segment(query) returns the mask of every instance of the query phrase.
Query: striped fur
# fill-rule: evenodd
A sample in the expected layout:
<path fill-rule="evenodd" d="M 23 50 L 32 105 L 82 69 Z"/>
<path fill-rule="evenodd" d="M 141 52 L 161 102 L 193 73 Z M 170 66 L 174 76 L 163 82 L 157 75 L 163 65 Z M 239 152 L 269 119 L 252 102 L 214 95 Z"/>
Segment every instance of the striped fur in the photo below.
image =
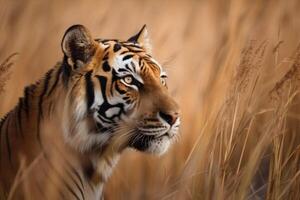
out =
<path fill-rule="evenodd" d="M 74 25 L 67 30 L 62 41 L 63 60 L 45 74 L 44 78 L 24 89 L 24 95 L 19 101 L 18 105 L 3 118 L 0 123 L 0 186 L 5 195 L 11 199 L 101 199 L 103 187 L 117 162 L 121 152 L 128 147 L 134 148 L 146 152 L 161 154 L 167 150 L 171 142 L 176 138 L 180 122 L 178 114 L 178 106 L 168 92 L 165 82 L 166 74 L 158 63 L 151 56 L 145 27 L 136 35 L 126 41 L 94 39 L 86 28 L 80 25 Z"/>

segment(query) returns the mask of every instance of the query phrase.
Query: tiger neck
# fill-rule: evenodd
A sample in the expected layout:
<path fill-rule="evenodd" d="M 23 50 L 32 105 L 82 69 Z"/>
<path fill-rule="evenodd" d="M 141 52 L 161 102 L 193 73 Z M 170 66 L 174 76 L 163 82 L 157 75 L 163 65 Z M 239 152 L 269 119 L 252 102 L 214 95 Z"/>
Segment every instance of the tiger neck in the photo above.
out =
<path fill-rule="evenodd" d="M 91 184 L 101 195 L 103 186 L 111 175 L 112 171 L 118 160 L 119 156 L 119 152 L 115 152 L 109 148 L 103 148 L 103 151 L 94 155 L 88 154 L 82 154 L 76 151 L 64 143 L 63 132 L 63 121 L 62 110 L 63 112 L 66 96 L 66 86 L 69 77 L 64 65 L 60 63 L 55 67 L 47 72 L 44 78 L 38 82 L 25 88 L 23 98 L 21 98 L 16 108 L 8 114 L 1 124 L 2 124 L 1 132 L 7 132 L 7 134 L 21 138 L 13 141 L 8 141 L 10 147 L 20 146 L 16 149 L 6 149 L 9 154 L 10 165 L 15 169 L 15 174 L 20 164 L 18 160 L 20 154 L 24 155 L 30 164 L 41 152 L 47 154 L 52 154 L 48 150 L 55 151 L 52 149 L 57 149 L 58 154 L 66 154 L 63 158 L 70 156 L 70 160 L 74 163 L 76 169 L 85 178 L 89 185 Z M 23 144 L 25 139 L 34 145 L 29 147 Z M 7 129 L 13 124 L 13 129 Z M 47 158 L 52 157 L 47 155 Z M 53 160 L 48 161 L 53 163 Z M 37 142 L 31 142 L 35 140 Z"/>
<path fill-rule="evenodd" d="M 67 66 L 63 63 L 56 66 L 56 67 L 46 73 L 45 77 L 39 86 L 39 95 L 36 96 L 38 103 L 32 103 L 39 106 L 32 110 L 38 110 L 36 118 L 39 120 L 32 119 L 36 124 L 37 129 L 37 138 L 41 145 L 48 145 L 43 141 L 51 141 L 53 138 L 53 134 L 56 133 L 54 143 L 60 143 L 56 147 L 67 153 L 70 158 L 75 164 L 89 183 L 101 189 L 111 175 L 113 169 L 118 162 L 121 151 L 112 145 L 106 145 L 94 152 L 87 152 L 83 153 L 65 144 L 63 134 L 66 122 L 62 112 L 66 114 L 65 108 L 66 106 L 66 98 L 68 102 L 70 97 L 67 97 L 67 92 L 66 88 L 73 87 L 71 82 L 69 87 L 70 72 L 68 70 L 70 66 Z M 38 135 L 41 131 L 44 135 Z"/>
<path fill-rule="evenodd" d="M 58 63 L 55 67 L 51 69 L 45 74 L 44 78 L 39 81 L 35 84 L 28 86 L 24 89 L 24 97 L 20 99 L 17 110 L 21 112 L 20 116 L 23 120 L 21 126 L 20 132 L 22 129 L 27 132 L 28 136 L 31 137 L 35 135 L 36 138 L 30 138 L 37 140 L 39 145 L 42 147 L 44 142 L 42 138 L 44 134 L 41 133 L 45 131 L 45 126 L 49 121 L 51 125 L 56 125 L 57 127 L 61 127 L 61 123 L 58 119 L 60 118 L 57 111 L 61 104 L 64 100 L 66 95 L 64 91 L 65 89 L 62 83 L 65 76 L 64 73 L 64 67 L 62 63 Z"/>
<path fill-rule="evenodd" d="M 26 164 L 30 165 L 34 160 L 46 147 L 43 146 L 45 141 L 42 137 L 42 133 L 46 128 L 43 123 L 51 120 L 56 117 L 53 115 L 58 101 L 57 99 L 64 99 L 63 92 L 59 92 L 64 88 L 59 84 L 63 79 L 63 65 L 59 63 L 53 68 L 46 73 L 45 77 L 36 83 L 26 87 L 24 90 L 24 96 L 20 98 L 17 106 L 6 115 L 0 123 L 0 171 L 0 177 L 3 178 L 0 183 L 0 187 L 9 189 L 18 171 L 22 164 L 21 160 L 26 160 Z M 60 134 L 54 133 L 52 133 L 58 135 Z"/>

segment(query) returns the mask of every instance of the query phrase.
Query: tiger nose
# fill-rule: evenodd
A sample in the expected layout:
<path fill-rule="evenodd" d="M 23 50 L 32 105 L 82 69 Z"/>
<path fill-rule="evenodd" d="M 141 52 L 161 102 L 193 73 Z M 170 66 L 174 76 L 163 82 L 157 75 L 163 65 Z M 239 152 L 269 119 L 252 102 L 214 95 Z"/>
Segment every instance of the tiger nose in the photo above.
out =
<path fill-rule="evenodd" d="M 179 113 L 175 112 L 171 113 L 171 112 L 168 113 L 160 111 L 159 114 L 160 117 L 164 120 L 170 125 L 172 126 L 176 121 L 178 119 Z"/>

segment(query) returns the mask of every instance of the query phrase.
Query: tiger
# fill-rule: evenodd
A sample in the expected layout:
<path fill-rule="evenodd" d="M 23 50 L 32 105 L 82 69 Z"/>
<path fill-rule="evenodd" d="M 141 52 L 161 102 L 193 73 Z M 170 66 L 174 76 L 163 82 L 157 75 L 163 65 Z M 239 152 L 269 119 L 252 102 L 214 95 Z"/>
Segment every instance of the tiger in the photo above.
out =
<path fill-rule="evenodd" d="M 94 38 L 91 33 L 85 26 L 78 24 L 70 27 L 66 30 L 61 43 L 63 58 L 38 81 L 26 87 L 18 103 L 0 122 L 0 191 L 3 199 L 100 199 L 104 197 L 103 188 L 117 163 L 122 152 L 127 148 L 147 153 L 159 155 L 164 154 L 178 137 L 180 124 L 180 113 L 179 106 L 168 90 L 167 81 L 167 74 L 161 65 L 153 57 L 148 31 L 145 25 L 134 35 L 127 40 Z"/>

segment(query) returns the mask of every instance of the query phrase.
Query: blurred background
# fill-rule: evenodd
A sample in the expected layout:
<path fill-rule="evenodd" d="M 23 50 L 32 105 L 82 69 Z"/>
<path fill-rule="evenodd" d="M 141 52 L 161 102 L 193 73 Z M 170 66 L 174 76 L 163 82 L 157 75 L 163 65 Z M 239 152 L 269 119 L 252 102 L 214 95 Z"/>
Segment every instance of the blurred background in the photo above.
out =
<path fill-rule="evenodd" d="M 0 62 L 16 51 L 18 55 L 13 57 L 10 79 L 6 82 L 5 91 L 0 94 L 0 117 L 12 109 L 21 95 L 25 86 L 37 80 L 62 57 L 60 43 L 65 30 L 73 24 L 82 24 L 89 28 L 94 37 L 126 40 L 146 24 L 153 44 L 153 55 L 166 69 L 169 75 L 168 86 L 181 106 L 182 117 L 181 136 L 168 153 L 160 157 L 144 154 L 130 150 L 125 151 L 108 184 L 105 188 L 105 199 L 300 199 L 300 117 L 299 106 L 300 56 L 299 38 L 300 30 L 300 2 L 296 0 L 165 0 L 99 0 L 73 1 L 0 0 Z"/>

